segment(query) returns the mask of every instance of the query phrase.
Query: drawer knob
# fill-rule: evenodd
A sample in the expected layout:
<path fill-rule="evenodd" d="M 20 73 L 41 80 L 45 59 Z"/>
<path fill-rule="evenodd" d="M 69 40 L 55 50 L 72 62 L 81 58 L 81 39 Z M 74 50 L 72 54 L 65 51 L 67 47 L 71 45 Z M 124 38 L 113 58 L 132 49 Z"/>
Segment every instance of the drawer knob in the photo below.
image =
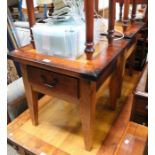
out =
<path fill-rule="evenodd" d="M 41 75 L 41 79 L 44 84 L 44 86 L 52 88 L 57 85 L 58 81 L 57 77 L 56 79 L 55 77 L 51 82 L 47 82 L 47 80 L 45 76 L 43 75 Z"/>

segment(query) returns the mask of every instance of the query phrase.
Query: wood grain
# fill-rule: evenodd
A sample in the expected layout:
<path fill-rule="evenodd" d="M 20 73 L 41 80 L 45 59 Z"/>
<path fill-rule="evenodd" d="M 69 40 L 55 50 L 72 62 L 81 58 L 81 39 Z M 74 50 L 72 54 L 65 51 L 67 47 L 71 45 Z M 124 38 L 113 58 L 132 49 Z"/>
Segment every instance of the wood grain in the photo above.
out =
<path fill-rule="evenodd" d="M 127 40 L 123 39 L 118 41 L 113 41 L 113 42 L 112 46 L 108 46 L 108 41 L 100 41 L 95 47 L 95 53 L 93 54 L 93 58 L 91 61 L 87 61 L 85 56 L 84 55 L 81 57 L 75 60 L 70 60 L 57 57 L 50 56 L 37 53 L 37 51 L 30 45 L 26 46 L 8 54 L 8 57 L 20 63 L 27 64 L 44 69 L 71 76 L 95 80 L 99 78 L 100 75 L 110 62 L 116 61 L 116 60 L 119 55 L 124 52 L 124 49 L 130 45 L 131 41 L 132 40 Z M 133 38 L 140 30 L 144 25 L 144 23 L 136 23 L 132 25 L 129 25 L 128 30 L 126 34 L 131 36 L 131 34 Z M 121 31 L 122 31 L 122 27 L 121 23 L 117 23 L 115 27 L 117 29 Z M 45 59 L 49 60 L 49 62 L 44 62 Z M 107 40 L 106 38 L 105 36 L 105 40 Z"/>
<path fill-rule="evenodd" d="M 20 65 L 23 77 L 23 80 L 25 89 L 26 97 L 28 105 L 30 112 L 30 117 L 31 115 L 33 125 L 38 125 L 38 96 L 37 92 L 36 92 L 33 90 L 31 85 L 28 80 L 27 70 L 27 66 L 22 64 Z"/>
<path fill-rule="evenodd" d="M 87 150 L 91 149 L 93 142 L 93 129 L 95 116 L 95 109 L 96 95 L 97 91 L 101 86 L 107 78 L 109 78 L 113 73 L 112 79 L 110 85 L 110 104 L 113 109 L 116 105 L 117 98 L 117 94 L 114 90 L 118 88 L 116 74 L 113 74 L 117 66 L 115 65 L 119 56 L 125 52 L 126 54 L 126 50 L 130 51 L 134 42 L 134 39 L 129 40 L 121 39 L 122 40 L 115 41 L 110 45 L 108 45 L 108 42 L 100 41 L 96 46 L 96 55 L 90 60 L 83 59 L 83 57 L 76 60 L 71 60 L 39 54 L 37 52 L 31 45 L 22 48 L 10 54 L 13 58 L 21 64 L 24 82 L 26 90 L 26 94 L 29 105 L 30 113 L 31 118 L 34 125 L 38 125 L 38 113 L 37 92 L 41 92 L 49 95 L 53 95 L 62 99 L 64 99 L 69 102 L 71 97 L 75 102 L 80 100 L 81 114 L 82 126 L 83 128 L 85 145 Z M 135 24 L 131 26 L 132 33 L 133 38 L 143 25 L 144 24 Z M 50 75 L 58 77 L 57 78 L 62 84 L 55 86 L 53 91 L 48 87 L 53 87 L 54 79 L 50 79 Z M 70 86 L 69 84 L 67 90 L 67 84 L 70 80 Z M 66 86 L 66 91 L 64 90 Z"/>
<path fill-rule="evenodd" d="M 132 24 L 135 20 L 136 14 L 137 5 L 136 0 L 132 0 L 132 13 L 131 18 Z"/>
<path fill-rule="evenodd" d="M 34 10 L 35 12 L 34 7 L 34 5 L 33 0 L 26 0 L 27 10 L 29 22 L 30 30 L 31 38 L 31 42 L 34 48 L 35 46 L 33 35 L 32 30 L 31 28 L 35 25 L 36 22 L 35 19 Z"/>
<path fill-rule="evenodd" d="M 90 151 L 92 148 L 94 132 L 95 120 L 95 115 L 96 109 L 95 111 L 96 105 L 96 84 L 95 82 L 87 81 L 82 81 L 81 79 L 80 84 L 80 113 L 82 122 L 82 126 L 84 135 L 84 138 L 86 150 Z"/>
<path fill-rule="evenodd" d="M 130 154 L 135 155 L 143 155 L 144 153 L 145 147 L 147 143 L 148 131 L 147 127 L 137 124 L 138 123 L 129 122 L 125 130 L 124 134 L 121 139 L 119 145 L 119 146 L 116 151 L 115 154 L 116 155 L 132 155 Z"/>
<path fill-rule="evenodd" d="M 109 44 L 111 44 L 113 40 L 114 30 L 115 32 L 114 28 L 115 24 L 116 10 L 116 5 L 115 0 L 109 0 L 109 8 L 110 12 L 109 10 L 109 14 L 108 18 L 109 16 L 108 25 L 108 40 Z"/>
<path fill-rule="evenodd" d="M 123 22 L 123 32 L 126 33 L 128 26 L 129 20 L 128 15 L 129 17 L 129 8 L 130 0 L 124 0 L 124 9 Z"/>
<path fill-rule="evenodd" d="M 60 98 L 63 99 L 69 100 L 69 101 L 73 100 L 73 101 L 78 99 L 79 97 L 78 80 L 78 79 L 70 77 L 71 76 L 65 76 L 61 74 L 58 74 L 54 72 L 46 71 L 48 70 L 39 69 L 34 67 L 28 66 L 28 77 L 29 81 L 31 84 L 33 89 L 37 91 L 41 91 L 41 93 L 51 95 L 55 95 Z"/>
<path fill-rule="evenodd" d="M 94 0 L 86 0 L 84 1 L 85 11 L 85 15 L 86 31 L 86 41 L 85 45 L 86 45 L 85 51 L 87 60 L 92 60 L 94 51 L 95 51 L 94 46 L 94 41 L 93 43 L 94 37 L 94 8 L 95 4 Z"/>

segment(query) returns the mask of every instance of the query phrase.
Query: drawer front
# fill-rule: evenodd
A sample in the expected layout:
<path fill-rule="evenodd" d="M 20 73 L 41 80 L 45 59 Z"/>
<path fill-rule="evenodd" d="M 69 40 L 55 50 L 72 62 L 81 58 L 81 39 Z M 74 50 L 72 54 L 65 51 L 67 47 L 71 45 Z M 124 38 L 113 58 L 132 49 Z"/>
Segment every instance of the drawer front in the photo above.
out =
<path fill-rule="evenodd" d="M 50 94 L 58 96 L 63 96 L 65 95 L 78 98 L 78 79 L 67 76 L 53 72 L 42 69 L 40 69 L 30 66 L 29 65 L 27 69 L 28 73 L 28 77 L 29 81 L 31 84 L 34 90 L 50 95 Z"/>

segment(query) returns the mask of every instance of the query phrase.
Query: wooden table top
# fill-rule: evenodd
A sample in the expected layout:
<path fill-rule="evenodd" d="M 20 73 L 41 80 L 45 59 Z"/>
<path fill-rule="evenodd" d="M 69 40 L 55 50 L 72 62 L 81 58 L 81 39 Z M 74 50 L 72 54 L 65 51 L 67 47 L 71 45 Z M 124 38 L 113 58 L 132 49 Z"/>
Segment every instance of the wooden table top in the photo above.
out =
<path fill-rule="evenodd" d="M 37 53 L 35 49 L 33 48 L 31 44 L 16 50 L 15 51 L 8 54 L 8 58 L 9 57 L 20 63 L 28 64 L 34 66 L 53 71 L 59 73 L 79 78 L 83 78 L 87 79 L 94 80 L 98 79 L 102 72 L 103 73 L 110 65 L 114 64 L 117 59 L 117 58 L 124 50 L 126 48 L 131 45 L 132 39 L 122 39 L 117 41 L 113 41 L 113 45 L 108 45 L 108 42 L 106 36 L 105 39 L 101 41 L 97 44 L 95 46 L 95 52 L 93 55 L 93 60 L 86 60 L 85 54 L 79 58 L 75 60 L 71 60 L 63 58 L 45 55 Z M 129 25 L 127 32 L 127 34 L 131 36 L 129 37 L 134 37 L 137 32 L 142 28 L 144 24 L 142 23 L 135 23 L 137 24 Z M 117 30 L 118 30 L 122 31 L 122 27 L 120 23 L 117 23 L 116 26 Z"/>

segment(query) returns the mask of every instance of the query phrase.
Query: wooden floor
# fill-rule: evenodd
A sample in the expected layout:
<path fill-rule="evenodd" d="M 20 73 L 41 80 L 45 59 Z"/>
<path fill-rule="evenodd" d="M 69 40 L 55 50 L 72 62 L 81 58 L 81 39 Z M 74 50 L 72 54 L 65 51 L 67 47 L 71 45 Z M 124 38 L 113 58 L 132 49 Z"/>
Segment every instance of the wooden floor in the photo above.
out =
<path fill-rule="evenodd" d="M 98 100 L 96 116 L 94 143 L 93 148 L 91 152 L 86 151 L 84 148 L 83 138 L 81 129 L 81 125 L 79 115 L 79 106 L 74 104 L 68 103 L 53 97 L 46 96 L 41 99 L 39 103 L 39 124 L 37 127 L 33 126 L 29 117 L 28 110 L 21 115 L 11 123 L 8 126 L 8 138 L 15 143 L 19 145 L 29 151 L 39 155 L 41 154 L 60 155 L 109 155 L 117 154 L 115 153 L 121 151 L 120 146 L 124 147 L 123 142 L 122 136 L 127 127 L 131 108 L 130 102 L 124 105 L 125 101 L 129 95 L 132 91 L 135 85 L 140 74 L 135 72 L 132 77 L 130 76 L 125 76 L 123 87 L 123 95 L 119 100 L 115 111 L 110 110 L 108 104 L 108 99 L 109 95 L 107 87 L 108 80 L 100 90 L 98 94 Z M 132 97 L 129 98 L 132 99 Z"/>
<path fill-rule="evenodd" d="M 145 147 L 144 147 L 146 144 L 148 133 L 148 131 L 146 127 L 133 122 L 129 122 L 123 135 L 117 148 L 115 152 L 115 154 L 120 155 L 143 155 L 144 151 L 145 151 Z"/>

